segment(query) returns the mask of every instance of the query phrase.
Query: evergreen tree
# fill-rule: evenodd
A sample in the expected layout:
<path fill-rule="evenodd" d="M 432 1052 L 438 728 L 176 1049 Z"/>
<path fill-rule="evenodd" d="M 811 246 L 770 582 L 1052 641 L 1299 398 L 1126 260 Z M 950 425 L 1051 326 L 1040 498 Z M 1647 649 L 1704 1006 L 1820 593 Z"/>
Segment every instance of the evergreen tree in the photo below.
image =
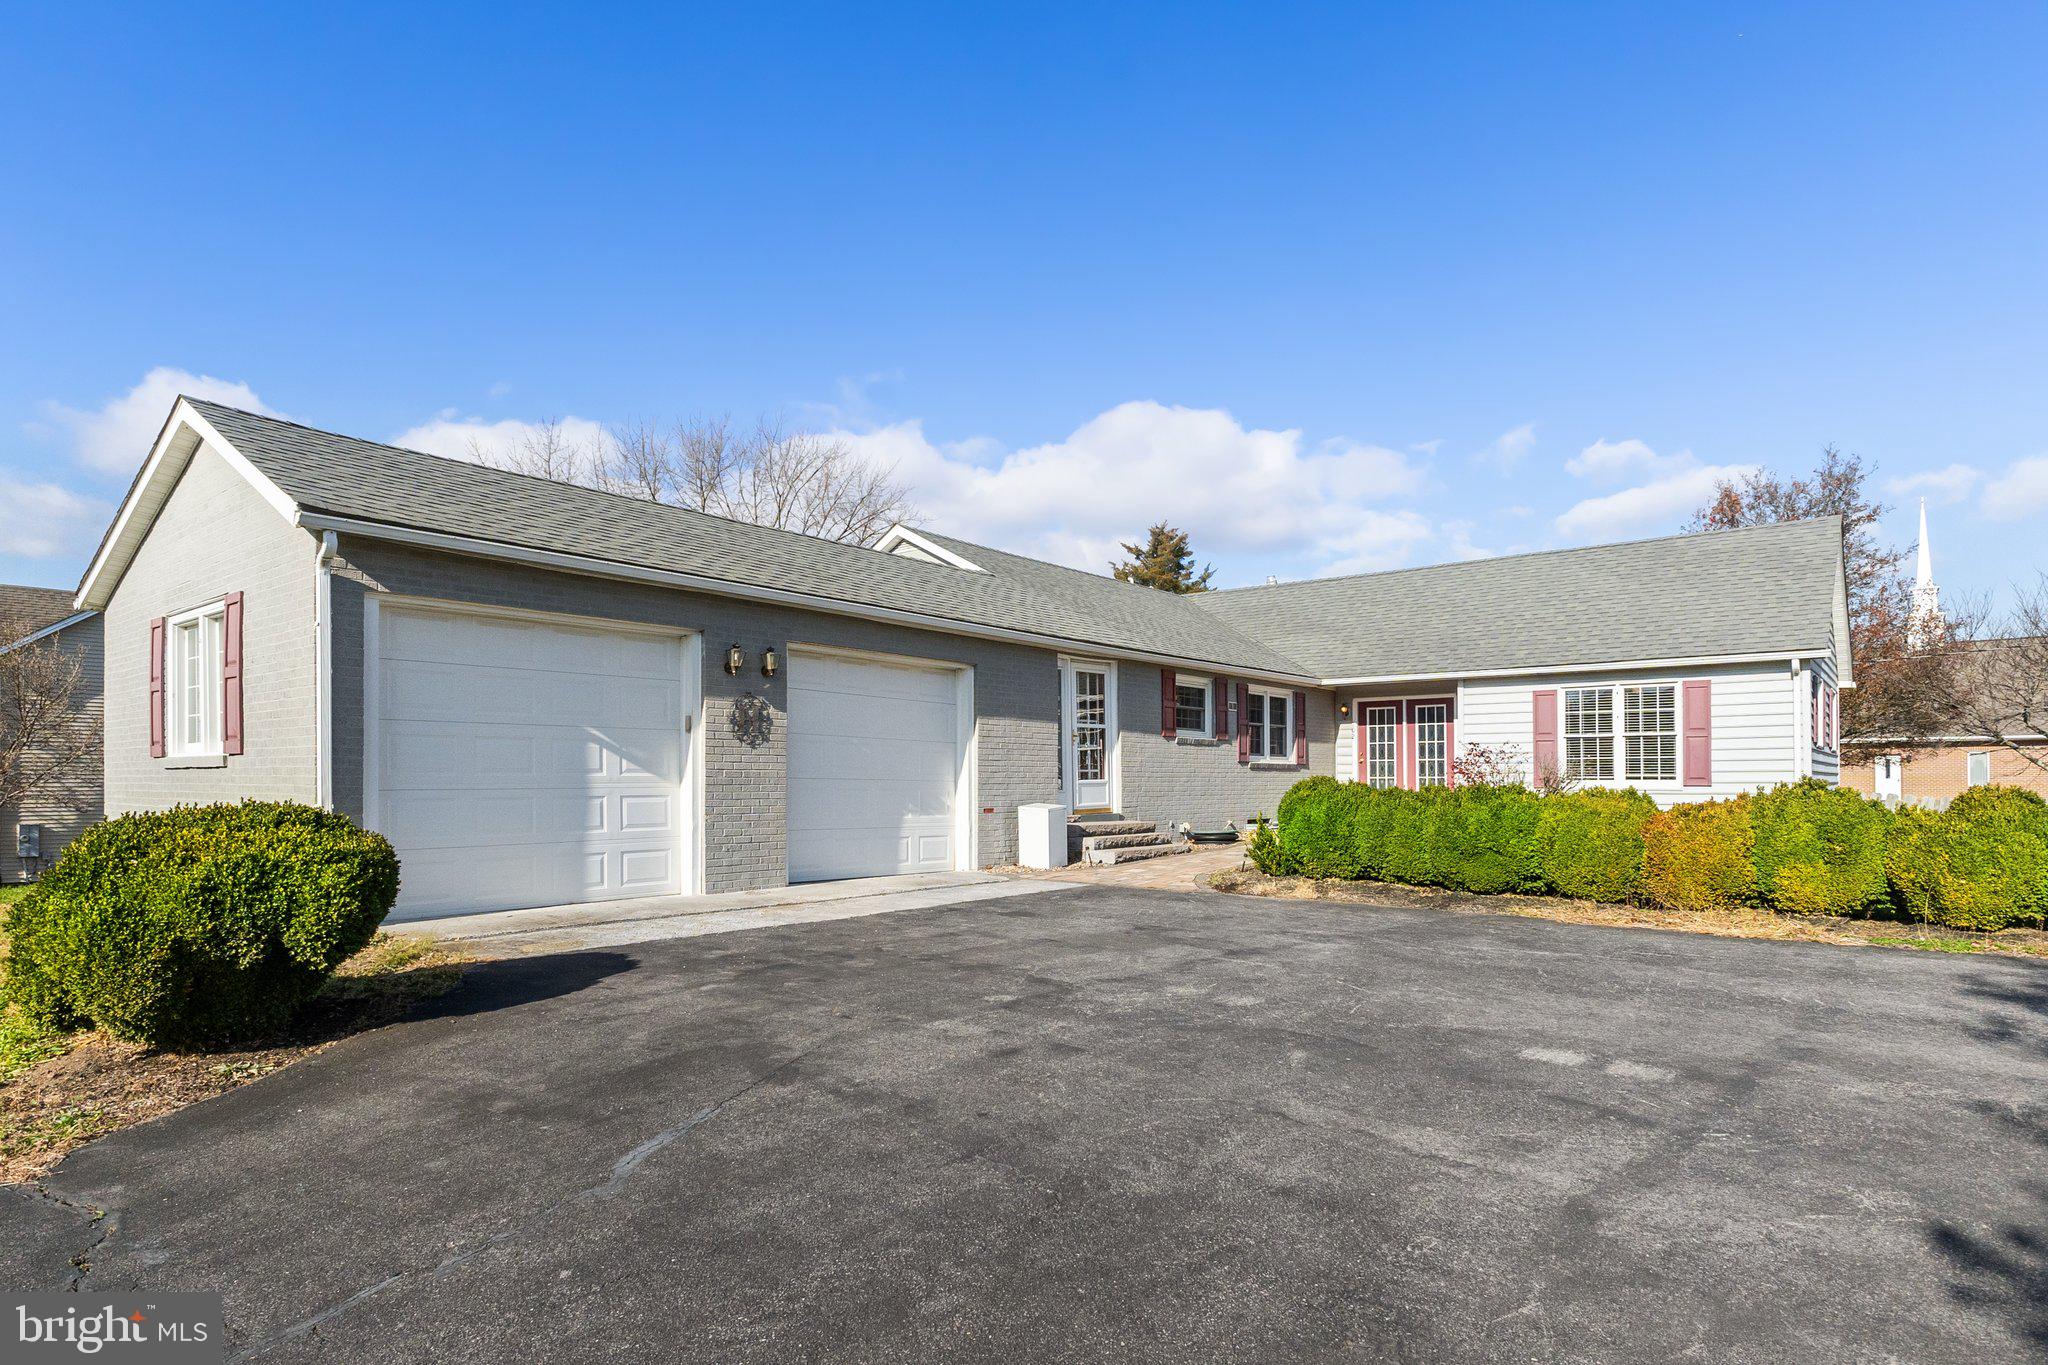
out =
<path fill-rule="evenodd" d="M 1123 542 L 1122 549 L 1133 558 L 1126 562 L 1112 565 L 1114 577 L 1118 580 L 1182 594 L 1206 591 L 1213 574 L 1213 566 L 1205 566 L 1196 574 L 1188 535 L 1161 522 L 1151 527 L 1144 545 Z"/>

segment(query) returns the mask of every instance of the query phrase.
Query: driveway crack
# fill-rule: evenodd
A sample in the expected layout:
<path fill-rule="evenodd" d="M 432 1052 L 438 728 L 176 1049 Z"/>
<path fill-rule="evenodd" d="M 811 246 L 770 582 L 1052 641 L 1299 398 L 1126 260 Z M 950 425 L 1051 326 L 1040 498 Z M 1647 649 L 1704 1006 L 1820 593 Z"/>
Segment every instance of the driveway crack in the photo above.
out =
<path fill-rule="evenodd" d="M 65 1291 L 75 1293 L 82 1289 L 84 1280 L 92 1268 L 92 1256 L 118 1228 L 118 1218 L 105 1208 L 67 1198 L 52 1191 L 40 1182 L 28 1186 L 35 1197 L 71 1212 L 83 1214 L 88 1218 L 88 1225 L 98 1228 L 97 1233 L 83 1250 L 70 1258 Z"/>
<path fill-rule="evenodd" d="M 716 1117 L 729 1106 L 791 1068 L 824 1045 L 822 1041 L 792 1055 L 674 1125 L 656 1133 L 614 1160 L 606 1179 L 577 1190 L 522 1217 L 510 1225 L 426 1268 L 397 1272 L 367 1286 L 229 1357 L 230 1363 L 248 1360 L 281 1344 L 297 1340 L 358 1305 L 407 1282 L 439 1280 L 478 1257 L 516 1238 L 537 1222 L 574 1205 L 611 1197 L 654 1155 Z"/>

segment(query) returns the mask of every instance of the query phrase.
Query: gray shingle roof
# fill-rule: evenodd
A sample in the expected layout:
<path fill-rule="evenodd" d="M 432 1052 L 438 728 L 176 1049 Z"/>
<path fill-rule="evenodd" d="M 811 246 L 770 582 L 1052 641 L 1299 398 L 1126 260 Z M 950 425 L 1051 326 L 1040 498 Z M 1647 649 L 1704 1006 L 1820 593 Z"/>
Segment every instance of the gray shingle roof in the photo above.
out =
<path fill-rule="evenodd" d="M 0 584 L 0 635 L 17 638 L 32 634 L 75 614 L 72 591 Z"/>
<path fill-rule="evenodd" d="M 1838 517 L 1480 560 L 1438 566 L 1206 593 L 1190 600 L 1328 678 L 1458 674 L 1550 666 L 1830 649 L 1834 641 L 1836 577 L 1842 544 Z"/>
<path fill-rule="evenodd" d="M 974 573 L 877 551 L 342 436 L 204 401 L 187 399 L 236 449 L 304 510 L 598 559 L 622 565 L 698 575 L 741 585 L 805 593 L 855 606 L 915 612 L 965 624 L 1024 632 L 1090 647 L 1204 662 L 1221 668 L 1302 677 L 1310 675 L 1282 653 L 1173 595 L 977 547 L 966 552 L 989 573 Z"/>
<path fill-rule="evenodd" d="M 912 612 L 964 625 L 1022 632 L 1090 648 L 1204 663 L 1219 669 L 1312 678 L 1455 674 L 1644 659 L 1827 650 L 1833 642 L 1841 528 L 1835 519 L 1506 557 L 1361 576 L 1178 596 L 921 531 L 989 572 L 979 573 L 351 438 L 199 400 L 188 400 L 245 457 L 306 511 L 832 599 L 849 607 Z"/>

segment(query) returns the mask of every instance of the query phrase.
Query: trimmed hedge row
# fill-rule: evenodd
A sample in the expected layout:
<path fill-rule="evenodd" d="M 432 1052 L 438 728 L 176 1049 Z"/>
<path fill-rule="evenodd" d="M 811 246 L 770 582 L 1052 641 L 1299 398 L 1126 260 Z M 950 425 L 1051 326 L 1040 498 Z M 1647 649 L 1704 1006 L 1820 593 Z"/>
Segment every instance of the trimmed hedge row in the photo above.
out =
<path fill-rule="evenodd" d="M 367 944 L 397 897 L 399 864 L 390 843 L 331 812 L 291 803 L 246 802 L 122 816 L 91 827 L 68 847 L 56 865 L 12 909 L 5 929 L 10 940 L 5 994 L 34 1020 L 57 1029 L 89 1023 L 121 1037 L 157 1046 L 208 1045 L 263 1037 L 281 1028 L 336 967 Z"/>
<path fill-rule="evenodd" d="M 1684 911 L 1756 906 L 1787 913 L 1866 916 L 1893 913 L 1965 929 L 2048 923 L 2048 802 L 2023 790 L 1975 788 L 1943 812 L 1893 811 L 1851 792 L 1812 779 L 1726 800 L 1692 803 L 1661 812 L 1647 796 L 1632 790 L 1539 794 L 1516 785 L 1384 791 L 1316 776 L 1294 785 L 1280 803 L 1277 825 L 1256 831 L 1249 852 L 1257 868 L 1278 875 L 1379 880 L 1484 893 L 1550 893 L 1614 903 L 1641 902 Z"/>

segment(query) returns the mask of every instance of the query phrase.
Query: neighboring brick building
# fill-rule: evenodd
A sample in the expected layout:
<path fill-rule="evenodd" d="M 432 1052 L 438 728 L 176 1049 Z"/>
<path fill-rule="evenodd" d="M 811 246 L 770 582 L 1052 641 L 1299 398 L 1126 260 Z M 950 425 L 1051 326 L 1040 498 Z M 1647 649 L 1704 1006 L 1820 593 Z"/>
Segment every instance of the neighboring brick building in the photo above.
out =
<path fill-rule="evenodd" d="M 2048 797 L 2048 772 L 2001 745 L 1963 741 L 1900 751 L 1871 758 L 1853 757 L 1843 763 L 1841 785 L 1868 795 L 1894 794 L 1904 803 L 1942 807 L 1968 787 L 1988 783 L 2022 787 Z M 2031 745 L 2029 750 L 2048 758 L 2048 745 Z"/>

